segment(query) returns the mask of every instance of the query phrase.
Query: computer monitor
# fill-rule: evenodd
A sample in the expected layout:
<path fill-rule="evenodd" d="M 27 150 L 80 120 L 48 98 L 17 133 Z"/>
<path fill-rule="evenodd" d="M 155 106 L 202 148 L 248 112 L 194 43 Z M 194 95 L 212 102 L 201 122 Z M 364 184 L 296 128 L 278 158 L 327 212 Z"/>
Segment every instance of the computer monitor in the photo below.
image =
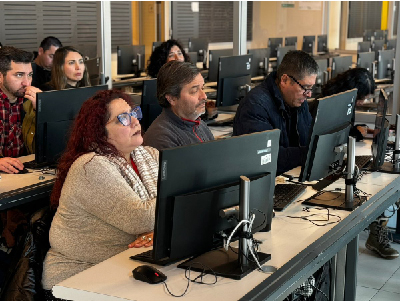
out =
<path fill-rule="evenodd" d="M 251 73 L 252 55 L 250 54 L 237 56 L 221 57 L 219 59 L 217 94 L 217 98 L 216 105 L 220 107 L 227 107 L 239 104 L 240 100 L 246 96 L 247 91 L 249 91 L 251 82 Z"/>
<path fill-rule="evenodd" d="M 270 58 L 276 58 L 277 56 L 277 48 L 283 46 L 283 38 L 279 38 L 280 37 L 276 38 L 269 38 L 268 42 L 268 46 L 270 49 Z"/>
<path fill-rule="evenodd" d="M 393 49 L 389 50 L 382 50 L 378 51 L 378 71 L 377 78 L 380 79 L 389 78 L 387 79 L 392 79 L 393 75 L 394 67 L 394 63 L 395 51 L 396 50 Z"/>
<path fill-rule="evenodd" d="M 100 84 L 100 76 L 101 72 L 100 67 L 100 57 L 95 58 L 91 59 L 85 61 L 85 63 L 89 76 L 91 86 L 96 86 Z"/>
<path fill-rule="evenodd" d="M 253 56 L 251 67 L 251 77 L 263 76 L 268 74 L 269 65 L 270 49 L 271 48 L 262 48 L 260 49 L 250 49 L 248 50 L 248 54 L 252 54 Z"/>
<path fill-rule="evenodd" d="M 143 117 L 140 121 L 141 126 L 143 133 L 147 130 L 151 124 L 162 112 L 162 108 L 158 102 L 157 93 L 157 79 L 143 80 L 142 94 L 141 103 L 140 107 L 141 107 Z"/>
<path fill-rule="evenodd" d="M 159 171 L 154 234 L 154 243 L 151 259 L 141 254 L 132 257 L 134 259 L 163 264 L 200 254 L 221 246 L 224 231 L 228 235 L 237 224 L 237 220 L 233 218 L 227 220 L 221 211 L 239 204 L 240 195 L 238 190 L 239 178 L 245 176 L 256 181 L 261 178 L 261 183 L 250 184 L 249 211 L 256 213 L 255 231 L 271 229 L 273 202 L 273 196 L 279 144 L 280 130 L 272 130 L 192 145 L 161 150 L 159 156 Z M 218 264 L 225 263 L 214 260 L 212 269 L 220 275 Z M 181 168 L 184 161 L 185 167 Z"/>
<path fill-rule="evenodd" d="M 328 46 L 327 48 L 328 43 L 327 39 L 327 35 L 326 34 L 324 35 L 318 35 L 317 38 L 317 53 L 327 53 L 328 51 Z"/>
<path fill-rule="evenodd" d="M 374 72 L 375 53 L 373 52 L 359 52 L 357 55 L 357 67 L 366 69 L 374 75 L 375 70 Z"/>
<path fill-rule="evenodd" d="M 386 118 L 386 115 L 388 103 L 388 97 L 386 92 L 382 89 L 380 89 L 379 100 L 377 107 L 377 112 L 375 120 L 375 125 L 372 144 L 371 146 L 372 156 L 372 170 L 379 170 L 382 165 L 384 164 L 386 152 L 387 140 L 389 132 L 389 122 Z"/>
<path fill-rule="evenodd" d="M 309 141 L 309 149 L 306 161 L 301 170 L 299 181 L 312 181 L 321 179 L 334 172 L 340 167 L 343 160 L 344 153 L 336 153 L 334 150 L 335 147 L 346 143 L 351 125 L 354 107 L 357 95 L 357 89 L 348 91 L 323 98 L 318 100 L 318 106 L 316 116 L 313 123 Z"/>
<path fill-rule="evenodd" d="M 379 52 L 380 50 L 384 50 L 384 40 L 375 40 L 372 42 L 371 49 L 374 53 L 375 51 L 375 59 L 378 60 Z"/>
<path fill-rule="evenodd" d="M 350 129 L 352 125 L 352 118 L 357 95 L 357 89 L 348 91 L 323 98 L 318 101 L 317 113 L 312 126 L 309 143 L 309 147 L 306 160 L 301 169 L 299 181 L 310 181 L 319 180 L 333 174 L 341 171 L 344 156 L 348 145 Z M 338 209 L 352 210 L 364 200 L 354 198 L 353 202 L 349 203 L 345 194 L 327 191 L 322 191 L 303 202 L 303 204 L 337 208 Z M 353 193 L 351 196 L 353 200 Z"/>
<path fill-rule="evenodd" d="M 81 52 L 85 60 L 87 60 L 95 58 L 98 56 L 97 53 L 97 44 L 95 43 L 91 44 L 90 43 L 86 44 L 76 44 L 72 46 Z"/>
<path fill-rule="evenodd" d="M 303 51 L 312 55 L 314 52 L 315 37 L 314 35 L 312 36 L 304 36 L 303 38 L 302 51 Z"/>
<path fill-rule="evenodd" d="M 384 34 L 387 33 L 383 30 L 375 30 L 374 33 L 374 39 L 377 40 L 385 40 L 386 35 Z"/>
<path fill-rule="evenodd" d="M 205 63 L 207 58 L 206 59 L 206 55 L 208 50 L 208 40 L 204 38 L 189 38 L 188 45 L 189 52 L 196 52 L 197 54 L 197 60 L 191 62 L 201 62 Z"/>
<path fill-rule="evenodd" d="M 352 67 L 352 56 L 339 56 L 337 57 L 333 57 L 332 59 L 331 78 L 334 78 L 335 76 L 348 70 Z"/>
<path fill-rule="evenodd" d="M 100 86 L 86 87 L 54 91 L 43 92 L 37 93 L 36 127 L 35 140 L 35 160 L 37 164 L 41 164 L 52 165 L 56 163 L 66 147 L 69 135 L 69 130 L 83 103 L 97 92 L 101 90 L 108 90 L 108 85 L 98 85 Z"/>
<path fill-rule="evenodd" d="M 375 35 L 374 34 L 373 30 L 369 29 L 365 30 L 364 31 L 363 36 L 363 40 L 364 42 L 368 41 L 370 42 L 374 39 L 371 38 Z"/>
<path fill-rule="evenodd" d="M 325 84 L 328 81 L 328 77 L 329 79 L 327 68 L 328 70 L 328 59 L 315 59 L 315 60 L 318 65 L 318 71 L 316 81 L 316 85 L 314 86 L 321 86 Z"/>
<path fill-rule="evenodd" d="M 284 47 L 278 47 L 277 52 L 277 67 L 279 66 L 287 52 L 294 50 L 296 50 L 295 46 L 286 46 Z"/>
<path fill-rule="evenodd" d="M 285 46 L 295 46 L 297 50 L 297 36 L 292 36 L 294 37 L 285 37 Z"/>
<path fill-rule="evenodd" d="M 125 46 L 117 46 L 117 74 L 132 74 L 136 77 L 140 77 L 141 73 L 145 70 L 145 45 L 127 45 Z"/>
<path fill-rule="evenodd" d="M 155 41 L 157 42 L 153 42 L 152 47 L 152 53 L 154 51 L 156 47 L 160 46 L 162 43 L 161 41 Z"/>
<path fill-rule="evenodd" d="M 394 39 L 388 39 L 386 45 L 386 50 L 396 49 L 397 40 L 396 38 Z"/>
<path fill-rule="evenodd" d="M 357 53 L 370 52 L 371 50 L 371 42 L 367 41 L 365 42 L 358 42 L 357 51 Z"/>
<path fill-rule="evenodd" d="M 211 82 L 215 82 L 217 81 L 218 73 L 219 62 L 219 58 L 223 56 L 232 56 L 233 54 L 233 49 L 224 49 L 220 50 L 209 50 L 209 64 L 208 81 Z"/>
<path fill-rule="evenodd" d="M 198 53 L 196 52 L 187 52 L 188 57 L 189 55 L 190 61 L 190 62 L 196 66 Z"/>

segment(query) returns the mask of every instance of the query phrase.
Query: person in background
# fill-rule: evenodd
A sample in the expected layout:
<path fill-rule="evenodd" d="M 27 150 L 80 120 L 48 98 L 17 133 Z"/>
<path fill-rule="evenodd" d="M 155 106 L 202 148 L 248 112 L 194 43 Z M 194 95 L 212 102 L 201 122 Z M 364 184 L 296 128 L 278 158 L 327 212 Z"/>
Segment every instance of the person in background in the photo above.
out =
<path fill-rule="evenodd" d="M 175 60 L 183 62 L 190 62 L 190 59 L 183 48 L 183 46 L 176 40 L 171 39 L 165 42 L 164 42 L 153 51 L 148 62 L 147 71 L 148 76 L 156 78 L 161 67 L 166 63 L 170 61 Z"/>
<path fill-rule="evenodd" d="M 364 100 L 373 97 L 376 87 L 372 74 L 367 69 L 361 68 L 353 68 L 339 74 L 334 78 L 328 81 L 322 88 L 321 94 L 318 98 L 325 97 L 347 91 L 352 89 L 357 88 L 357 95 L 356 104 L 362 104 Z M 366 244 L 366 248 L 379 254 L 382 258 L 389 259 L 394 259 L 399 257 L 399 252 L 395 249 L 391 247 L 388 232 L 387 225 L 389 218 L 385 216 L 384 211 L 376 220 L 369 225 L 369 235 Z M 355 136 L 358 140 L 362 140 L 366 133 L 365 126 L 361 125 L 354 125 L 350 131 L 350 135 Z M 318 104 L 318 99 L 315 99 L 310 105 L 310 111 L 314 118 L 315 117 Z M 352 120 L 354 124 L 355 117 L 355 110 L 354 109 Z M 400 200 L 395 204 L 398 208 L 400 205 Z"/>
<path fill-rule="evenodd" d="M 43 84 L 43 90 L 33 86 L 28 87 L 26 93 L 28 96 L 29 101 L 24 103 L 24 110 L 26 113 L 22 127 L 23 135 L 23 139 L 29 154 L 35 153 L 35 133 L 36 111 L 36 94 L 43 91 L 58 90 L 90 86 L 89 75 L 85 66 L 83 55 L 76 49 L 69 46 L 58 48 L 54 56 L 50 83 Z"/>
<path fill-rule="evenodd" d="M 9 46 L 0 47 L 0 141 L 0 171 L 8 173 L 17 173 L 24 168 L 20 160 L 17 158 L 25 154 L 24 143 L 21 130 L 23 117 L 23 103 L 27 88 L 31 85 L 32 77 L 32 68 L 31 63 L 33 58 L 33 54 L 29 52 Z"/>
<path fill-rule="evenodd" d="M 302 51 L 289 51 L 283 59 L 276 72 L 272 72 L 261 84 L 250 91 L 240 103 L 235 116 L 233 124 L 233 134 L 234 136 L 275 129 L 281 129 L 279 148 L 277 175 L 281 174 L 302 164 L 305 160 L 307 155 L 309 134 L 312 119 L 308 109 L 307 98 L 311 96 L 312 88 L 315 83 L 318 70 L 318 66 L 314 59 L 308 54 Z"/>
<path fill-rule="evenodd" d="M 136 107 L 129 96 L 118 90 L 107 90 L 99 92 L 84 103 L 75 121 L 66 150 L 59 162 L 57 176 L 51 197 L 52 208 L 57 210 L 53 219 L 49 235 L 50 247 L 44 262 L 42 283 L 47 295 L 47 300 L 53 300 L 51 290 L 54 285 L 86 269 L 131 247 L 148 247 L 152 245 L 157 188 L 158 168 L 158 151 L 154 148 L 142 146 L 141 127 L 139 121 L 141 117 L 140 107 Z"/>
<path fill-rule="evenodd" d="M 162 112 L 152 123 L 144 135 L 144 145 L 149 145 L 159 150 L 173 147 L 205 142 L 214 140 L 213 135 L 207 125 L 199 117 L 205 113 L 205 106 L 207 97 L 204 91 L 204 80 L 198 69 L 193 65 L 187 62 L 175 61 L 170 61 L 161 68 L 158 75 L 157 84 L 157 95 L 159 103 L 163 108 Z"/>
<path fill-rule="evenodd" d="M 357 88 L 357 94 L 356 105 L 361 105 L 365 100 L 373 97 L 375 92 L 376 87 L 374 79 L 371 73 L 366 68 L 353 68 L 344 72 L 329 80 L 321 89 L 321 94 L 316 97 L 315 100 L 309 103 L 309 110 L 314 120 L 317 111 L 318 103 L 318 99 L 336 94 Z M 354 125 L 350 131 L 350 135 L 356 137 L 359 142 L 367 133 L 366 126 L 364 125 Z M 354 124 L 355 116 L 355 106 L 354 108 L 352 121 Z"/>
<path fill-rule="evenodd" d="M 43 85 L 51 80 L 51 71 L 53 63 L 54 54 L 58 48 L 62 47 L 61 41 L 53 36 L 49 36 L 43 39 L 39 47 L 37 56 L 32 64 L 33 73 L 32 86 L 36 87 L 43 90 Z"/>

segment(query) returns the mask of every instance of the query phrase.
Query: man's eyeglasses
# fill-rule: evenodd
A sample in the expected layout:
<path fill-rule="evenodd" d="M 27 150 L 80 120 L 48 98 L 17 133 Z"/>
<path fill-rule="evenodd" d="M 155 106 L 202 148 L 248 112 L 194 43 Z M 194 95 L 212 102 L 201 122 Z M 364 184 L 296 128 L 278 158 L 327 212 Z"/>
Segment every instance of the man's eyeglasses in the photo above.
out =
<path fill-rule="evenodd" d="M 312 88 L 308 88 L 308 89 L 306 88 L 296 80 L 293 76 L 289 75 L 286 75 L 289 77 L 303 89 L 304 91 L 303 95 L 305 96 L 309 93 L 312 93 Z"/>
<path fill-rule="evenodd" d="M 142 112 L 140 107 L 136 107 L 129 113 L 122 113 L 117 116 L 117 118 L 120 122 L 121 124 L 125 126 L 129 126 L 131 123 L 131 117 L 133 117 L 139 120 L 143 117 Z"/>

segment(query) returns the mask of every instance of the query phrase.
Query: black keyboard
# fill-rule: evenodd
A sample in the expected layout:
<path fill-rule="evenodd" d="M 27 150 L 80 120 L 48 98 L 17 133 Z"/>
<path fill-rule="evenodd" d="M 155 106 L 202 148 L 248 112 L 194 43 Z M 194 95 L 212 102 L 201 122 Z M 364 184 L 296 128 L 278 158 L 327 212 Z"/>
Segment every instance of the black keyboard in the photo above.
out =
<path fill-rule="evenodd" d="M 360 169 L 366 168 L 370 164 L 372 157 L 371 155 L 364 155 L 360 156 L 355 156 L 355 165 Z"/>
<path fill-rule="evenodd" d="M 306 190 L 307 186 L 308 185 L 298 184 L 277 184 L 276 186 L 275 184 L 274 201 L 274 210 L 277 211 L 281 211 L 283 210 L 295 200 Z"/>
<path fill-rule="evenodd" d="M 23 163 L 25 168 L 34 169 L 40 169 L 46 167 L 50 166 L 49 165 L 49 164 L 45 162 L 43 163 L 38 163 L 34 160 L 26 162 Z"/>
<path fill-rule="evenodd" d="M 163 266 L 177 261 L 178 260 L 171 260 L 168 258 L 166 258 L 158 260 L 154 260 L 153 255 L 153 250 L 149 250 L 142 253 L 136 255 L 130 256 L 130 259 L 154 264 L 161 265 Z"/>

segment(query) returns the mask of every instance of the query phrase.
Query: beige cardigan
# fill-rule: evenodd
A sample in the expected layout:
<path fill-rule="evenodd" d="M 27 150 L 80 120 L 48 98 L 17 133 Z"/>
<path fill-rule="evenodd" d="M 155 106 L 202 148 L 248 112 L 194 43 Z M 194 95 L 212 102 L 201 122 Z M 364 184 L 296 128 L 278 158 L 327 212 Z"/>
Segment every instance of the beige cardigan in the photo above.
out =
<path fill-rule="evenodd" d="M 50 290 L 56 284 L 76 274 L 127 249 L 129 244 L 134 241 L 139 234 L 153 230 L 155 215 L 155 199 L 143 200 L 135 193 L 122 176 L 118 168 L 105 157 L 89 153 L 80 157 L 74 162 L 69 171 L 62 189 L 58 208 L 53 220 L 50 231 L 50 242 L 51 248 L 45 257 L 42 282 L 44 289 Z M 149 147 L 145 148 L 158 163 L 158 151 Z"/>

